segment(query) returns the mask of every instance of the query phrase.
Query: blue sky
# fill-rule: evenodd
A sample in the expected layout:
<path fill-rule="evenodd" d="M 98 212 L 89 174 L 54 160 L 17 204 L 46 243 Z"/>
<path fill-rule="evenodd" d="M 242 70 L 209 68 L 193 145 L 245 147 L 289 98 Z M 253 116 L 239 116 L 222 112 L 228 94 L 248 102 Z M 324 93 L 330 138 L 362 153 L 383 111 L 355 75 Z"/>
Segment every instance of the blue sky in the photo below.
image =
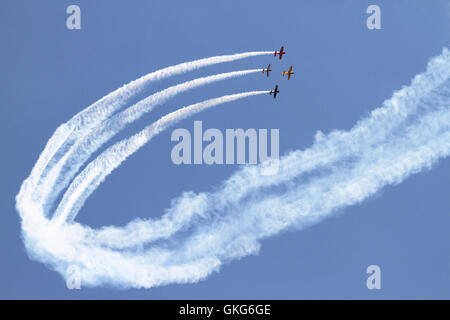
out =
<path fill-rule="evenodd" d="M 275 71 L 269 79 L 259 74 L 221 82 L 180 95 L 130 127 L 113 141 L 129 135 L 160 116 L 179 107 L 206 99 L 240 91 L 270 89 L 278 82 L 281 92 L 277 100 L 261 96 L 218 107 L 181 122 L 176 126 L 192 130 L 194 120 L 202 120 L 204 128 L 280 128 L 280 153 L 309 147 L 317 130 L 349 129 L 360 119 L 425 69 L 428 60 L 450 44 L 450 7 L 448 1 L 245 1 L 76 1 L 82 12 L 82 30 L 66 30 L 66 7 L 75 1 L 3 1 L 0 15 L 2 47 L 0 58 L 1 135 L 3 143 L 0 190 L 1 233 L 0 298 L 131 298 L 144 299 L 251 298 L 274 299 L 333 298 L 450 298 L 449 213 L 448 182 L 450 178 L 450 161 L 443 160 L 431 170 L 412 176 L 400 185 L 386 188 L 363 204 L 347 208 L 318 224 L 299 232 L 286 232 L 264 241 L 260 254 L 226 264 L 219 272 L 196 284 L 172 285 L 146 290 L 120 290 L 108 288 L 87 288 L 68 290 L 62 277 L 41 263 L 29 260 L 20 237 L 20 221 L 14 206 L 14 198 L 48 139 L 58 125 L 109 92 L 146 73 L 181 62 L 216 55 L 257 50 L 276 50 L 283 44 L 288 52 L 281 61 L 265 56 L 210 67 L 155 83 L 152 92 L 195 77 L 234 70 L 263 67 L 272 62 Z M 109 177 L 86 203 L 77 219 L 91 226 L 122 225 L 136 217 L 156 217 L 184 190 L 206 191 L 228 177 L 237 169 L 233 166 L 175 166 L 170 160 L 172 130 L 168 130 L 149 143 Z M 366 289 L 366 267 L 372 264 L 380 265 L 382 272 L 382 290 Z M 366 9 L 369 4 L 379 4 L 382 14 L 382 30 L 366 29 Z M 278 74 L 292 63 L 296 72 L 289 83 Z"/>

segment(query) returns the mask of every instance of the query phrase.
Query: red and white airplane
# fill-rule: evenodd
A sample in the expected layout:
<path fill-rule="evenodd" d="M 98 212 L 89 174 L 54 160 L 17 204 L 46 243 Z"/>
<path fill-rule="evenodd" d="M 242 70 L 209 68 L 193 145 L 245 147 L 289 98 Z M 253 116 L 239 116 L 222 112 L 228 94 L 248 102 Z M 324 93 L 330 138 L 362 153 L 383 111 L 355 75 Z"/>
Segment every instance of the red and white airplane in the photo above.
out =
<path fill-rule="evenodd" d="M 276 51 L 274 52 L 274 56 L 277 56 L 278 53 L 279 56 L 280 61 L 282 59 L 282 55 L 286 53 L 284 50 L 284 46 L 281 46 L 281 47 L 280 51 Z"/>

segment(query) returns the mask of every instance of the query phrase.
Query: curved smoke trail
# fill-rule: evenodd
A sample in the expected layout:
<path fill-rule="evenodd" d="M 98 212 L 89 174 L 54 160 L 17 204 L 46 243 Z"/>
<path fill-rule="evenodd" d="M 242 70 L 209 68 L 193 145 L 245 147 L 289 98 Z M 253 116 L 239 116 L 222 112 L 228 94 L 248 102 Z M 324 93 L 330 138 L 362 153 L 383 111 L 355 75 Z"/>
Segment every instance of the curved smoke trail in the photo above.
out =
<path fill-rule="evenodd" d="M 57 128 L 39 157 L 27 181 L 21 186 L 24 188 L 35 188 L 38 180 L 45 169 L 60 158 L 84 130 L 88 130 L 94 127 L 99 123 L 126 105 L 131 97 L 135 96 L 146 89 L 151 82 L 216 64 L 234 61 L 245 58 L 269 54 L 273 54 L 273 51 L 257 51 L 211 57 L 183 63 L 161 69 L 145 75 L 138 79 L 133 81 L 110 93 L 77 114 L 68 121 Z"/>
<path fill-rule="evenodd" d="M 82 284 L 89 286 L 108 284 L 129 287 L 150 287 L 173 283 L 195 282 L 218 270 L 223 263 L 258 252 L 261 240 L 287 229 L 300 229 L 320 221 L 339 209 L 362 202 L 385 186 L 400 183 L 409 176 L 430 167 L 440 159 L 450 155 L 450 52 L 445 48 L 443 53 L 429 62 L 426 72 L 414 78 L 410 86 L 403 88 L 349 131 L 336 131 L 326 135 L 319 132 L 313 145 L 305 150 L 292 152 L 279 159 L 279 173 L 272 176 L 261 175 L 262 166 L 248 166 L 238 171 L 213 192 L 194 193 L 188 192 L 175 199 L 160 219 L 137 219 L 122 228 L 108 227 L 93 229 L 75 222 L 67 223 L 46 219 L 39 205 L 28 198 L 17 198 L 17 208 L 22 217 L 23 236 L 27 249 L 34 258 L 45 262 L 64 276 L 68 266 L 75 265 L 80 269 Z M 105 174 L 99 166 L 99 174 Z"/>
<path fill-rule="evenodd" d="M 129 124 L 138 119 L 158 105 L 165 103 L 168 100 L 181 93 L 192 89 L 219 81 L 232 78 L 261 72 L 261 69 L 251 69 L 225 73 L 199 78 L 175 85 L 151 95 L 135 104 L 103 121 L 93 128 L 83 136 L 78 138 L 60 159 L 54 161 L 53 167 L 43 172 L 43 176 L 39 182 L 40 188 L 36 188 L 32 198 L 36 201 L 46 199 L 43 205 L 45 210 L 49 211 L 55 200 L 63 189 L 68 185 L 70 181 L 89 157 L 105 143 L 126 127 Z"/>
<path fill-rule="evenodd" d="M 90 163 L 74 180 L 68 189 L 55 212 L 54 219 L 63 222 L 72 222 L 88 197 L 92 194 L 108 175 L 132 154 L 139 150 L 143 146 L 147 143 L 157 134 L 183 119 L 209 108 L 225 103 L 256 95 L 266 94 L 271 91 L 253 91 L 236 94 L 228 95 L 208 100 L 181 108 L 164 116 L 145 128 L 140 132 L 111 146 Z"/>

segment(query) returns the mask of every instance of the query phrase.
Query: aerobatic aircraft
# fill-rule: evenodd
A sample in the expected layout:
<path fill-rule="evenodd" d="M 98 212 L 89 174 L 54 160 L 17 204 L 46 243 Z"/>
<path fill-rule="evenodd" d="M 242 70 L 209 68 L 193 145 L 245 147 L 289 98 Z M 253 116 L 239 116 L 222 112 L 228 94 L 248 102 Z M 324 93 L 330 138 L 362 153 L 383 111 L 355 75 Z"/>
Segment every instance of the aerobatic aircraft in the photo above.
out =
<path fill-rule="evenodd" d="M 281 92 L 278 90 L 278 84 L 277 86 L 276 84 L 275 89 L 270 91 L 270 95 L 272 95 L 273 93 L 274 99 L 275 99 L 277 95 L 277 93 Z"/>
<path fill-rule="evenodd" d="M 282 59 L 282 55 L 286 53 L 284 50 L 284 46 L 281 46 L 281 47 L 280 51 L 276 51 L 274 52 L 274 56 L 277 56 L 278 53 L 279 56 L 280 61 Z"/>
<path fill-rule="evenodd" d="M 267 73 L 267 77 L 269 77 L 269 72 L 273 70 L 271 68 L 270 70 L 271 64 L 269 64 L 266 69 L 264 69 L 263 68 L 262 73 Z"/>
<path fill-rule="evenodd" d="M 292 71 L 293 66 L 291 65 L 289 69 L 289 71 L 283 71 L 282 74 L 284 77 L 287 73 L 288 77 L 287 79 L 290 80 L 291 75 L 295 73 Z"/>

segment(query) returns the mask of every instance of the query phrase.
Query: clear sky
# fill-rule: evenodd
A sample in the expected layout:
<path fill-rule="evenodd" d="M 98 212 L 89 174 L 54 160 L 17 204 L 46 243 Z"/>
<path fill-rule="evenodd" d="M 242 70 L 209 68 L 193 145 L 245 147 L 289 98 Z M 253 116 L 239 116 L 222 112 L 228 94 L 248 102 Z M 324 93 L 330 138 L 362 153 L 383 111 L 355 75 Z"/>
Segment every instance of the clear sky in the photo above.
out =
<path fill-rule="evenodd" d="M 62 277 L 39 262 L 29 260 L 20 236 L 20 220 L 15 208 L 15 196 L 56 127 L 107 93 L 144 74 L 177 63 L 210 56 L 256 50 L 277 50 L 283 44 L 287 52 L 282 61 L 265 56 L 210 67 L 155 83 L 150 92 L 196 77 L 234 70 L 264 67 L 270 62 L 275 70 L 270 78 L 258 74 L 221 82 L 180 95 L 130 127 L 114 141 L 132 133 L 169 111 L 208 98 L 249 90 L 267 90 L 279 83 L 281 92 L 275 101 L 268 96 L 254 97 L 218 107 L 181 122 L 176 127 L 192 130 L 194 120 L 202 120 L 204 128 L 280 128 L 280 153 L 311 146 L 316 130 L 350 129 L 356 121 L 390 97 L 394 91 L 409 83 L 413 76 L 424 71 L 428 60 L 450 45 L 450 3 L 446 0 L 424 1 L 389 0 L 215 1 L 86 1 L 8 1 L 2 1 L 0 13 L 0 102 L 0 134 L 2 142 L 0 192 L 1 233 L 0 298 L 52 298 L 223 299 L 384 298 L 450 298 L 450 248 L 448 183 L 450 179 L 450 161 L 444 159 L 430 170 L 413 176 L 400 185 L 386 188 L 363 204 L 347 208 L 318 224 L 299 232 L 289 231 L 263 241 L 260 253 L 225 265 L 219 272 L 196 284 L 170 285 L 146 290 L 120 290 L 108 288 L 87 288 L 68 290 Z M 168 130 L 139 151 L 107 179 L 82 208 L 77 220 L 93 227 L 124 224 L 136 217 L 158 217 L 183 190 L 208 191 L 236 170 L 235 166 L 175 166 L 170 159 L 172 130 Z M 82 14 L 82 29 L 70 31 L 66 28 L 66 8 L 71 4 L 79 4 Z M 382 290 L 367 290 L 366 285 L 366 267 L 373 264 L 379 265 L 382 272 Z M 381 7 L 382 30 L 368 30 L 366 9 L 372 3 Z M 293 64 L 295 74 L 289 82 L 280 76 L 281 71 Z"/>

